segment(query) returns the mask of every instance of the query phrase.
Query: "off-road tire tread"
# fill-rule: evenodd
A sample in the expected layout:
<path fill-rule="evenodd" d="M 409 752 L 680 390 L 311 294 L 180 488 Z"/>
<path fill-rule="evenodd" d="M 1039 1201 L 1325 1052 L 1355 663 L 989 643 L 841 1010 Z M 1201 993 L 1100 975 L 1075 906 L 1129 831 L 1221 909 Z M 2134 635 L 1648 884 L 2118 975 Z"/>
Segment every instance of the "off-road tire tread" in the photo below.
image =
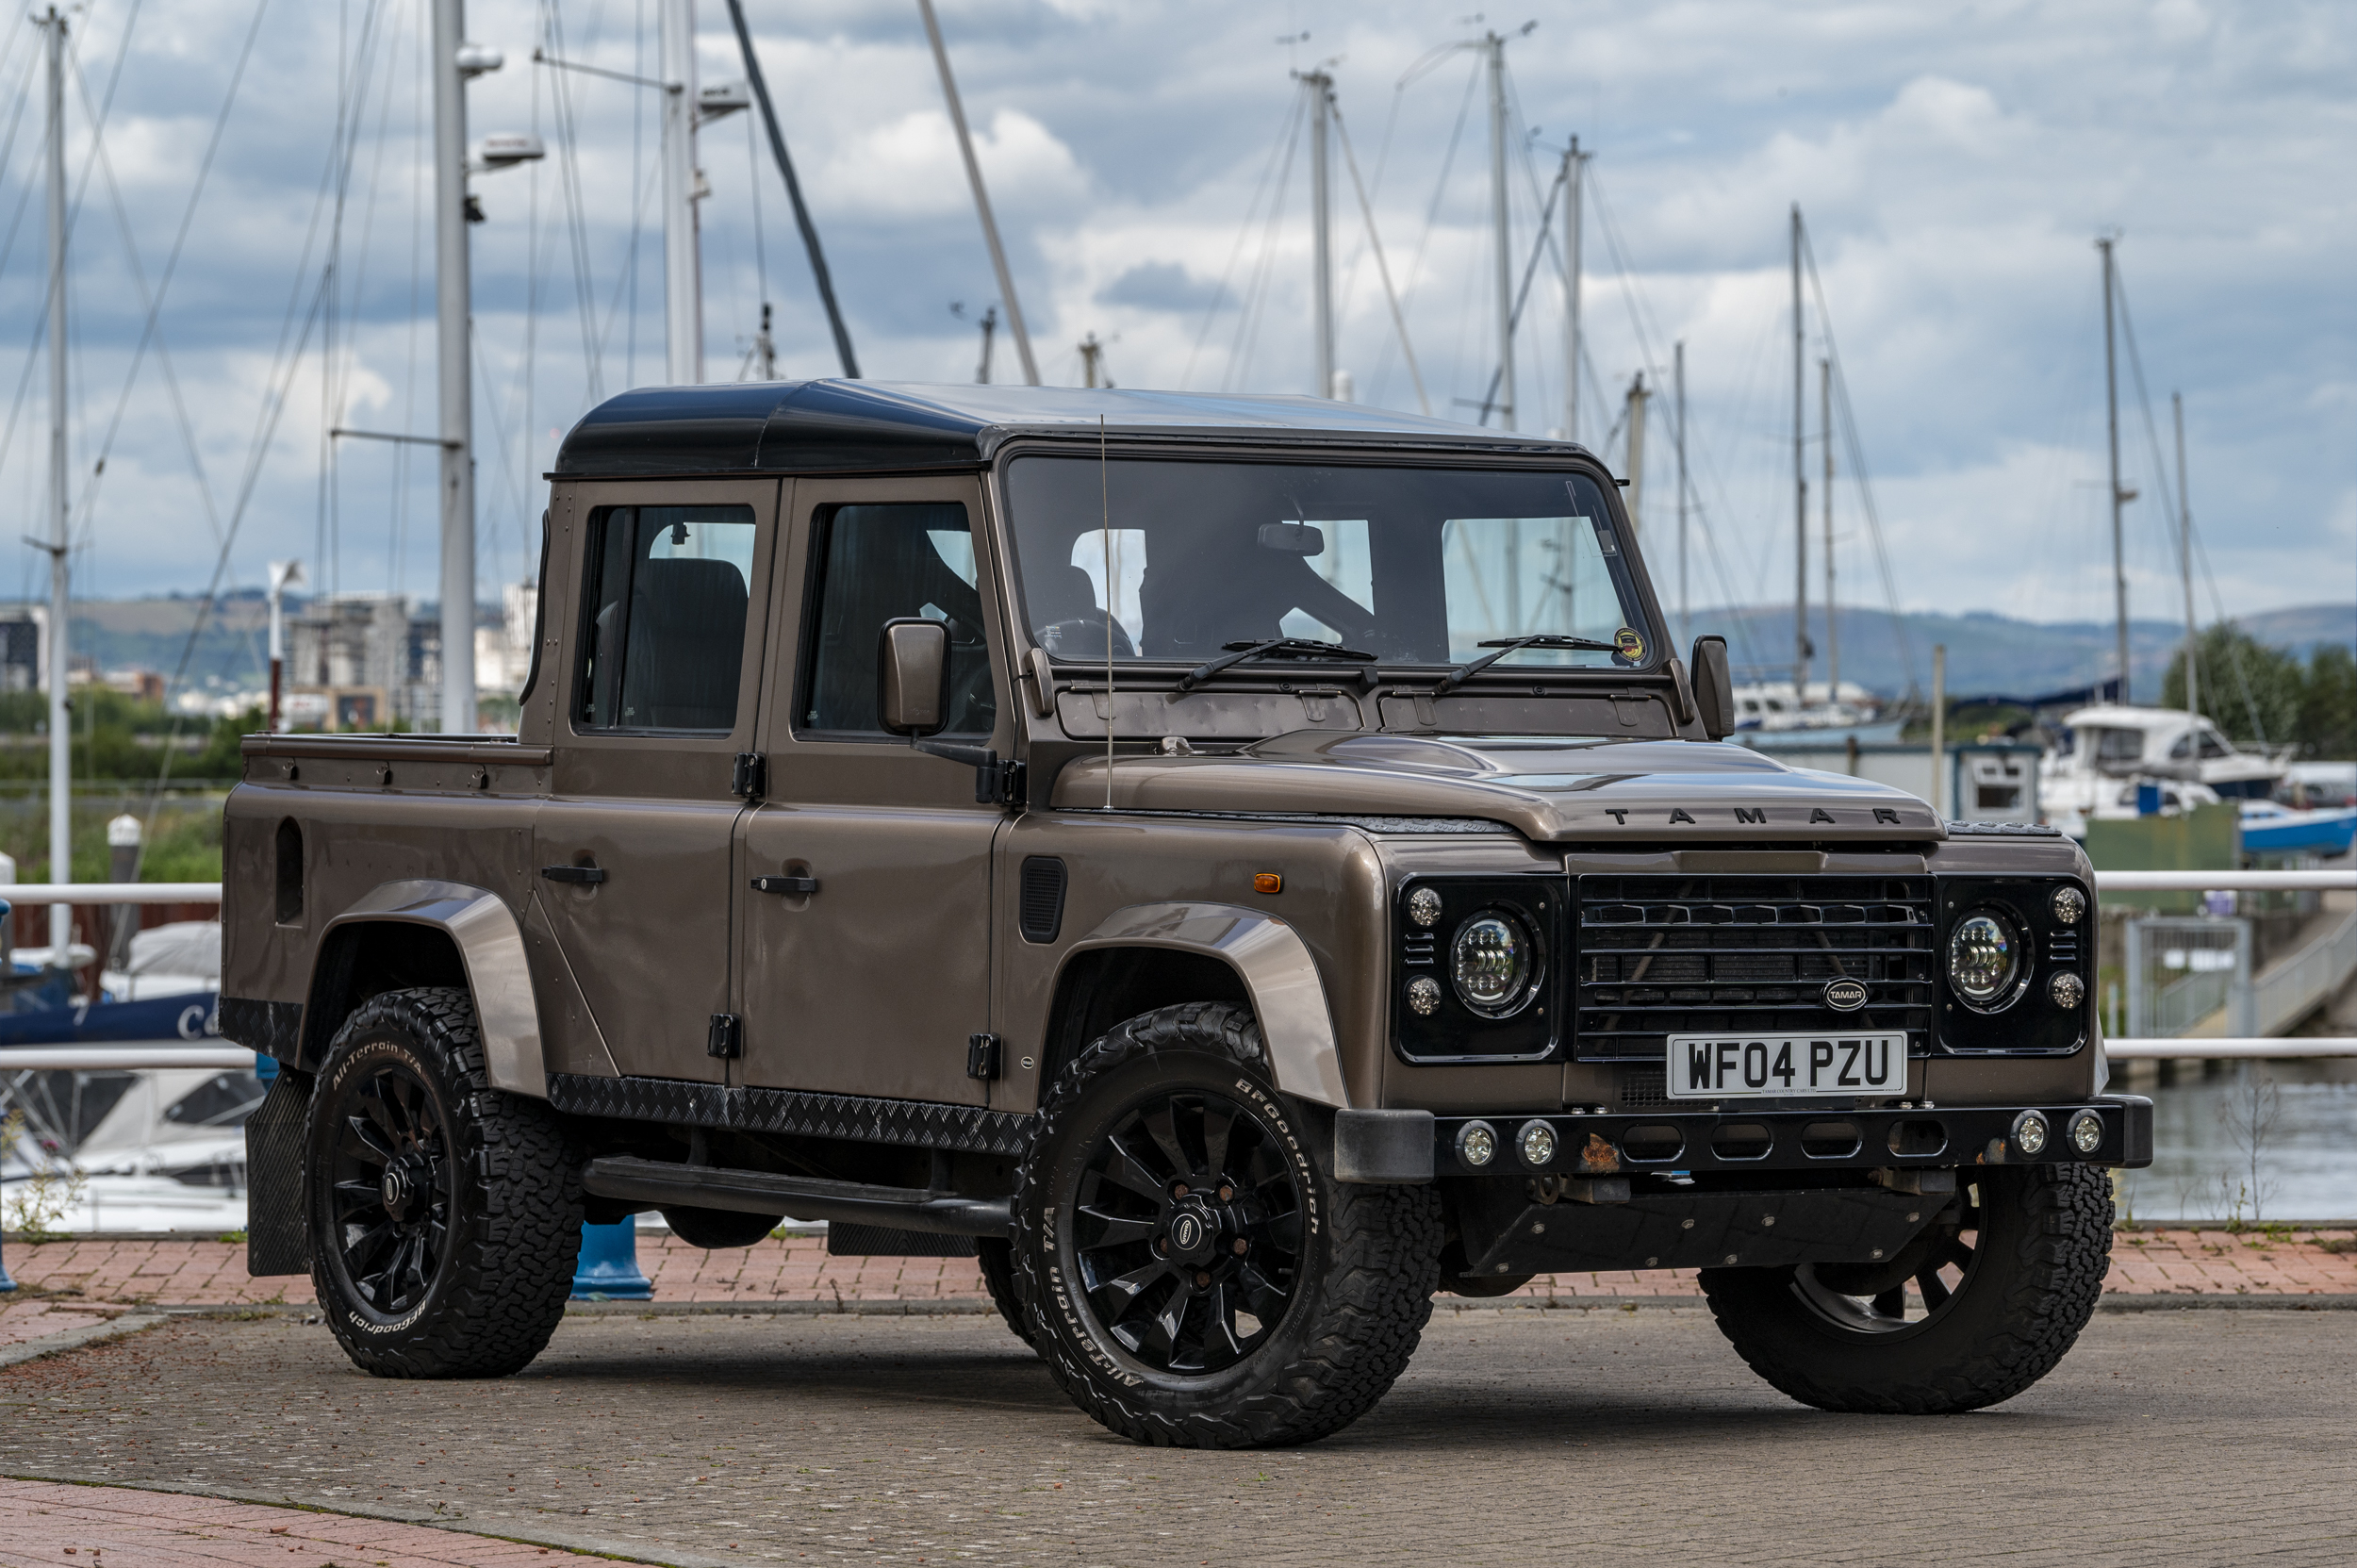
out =
<path fill-rule="evenodd" d="M 1225 1003 L 1189 1002 L 1141 1015 L 1111 1030 L 1064 1068 L 1043 1101 L 1031 1151 L 1018 1167 L 1013 1209 L 1015 1278 L 1031 1339 L 1058 1383 L 1083 1411 L 1116 1433 L 1148 1445 L 1202 1448 L 1284 1446 L 1316 1441 L 1349 1425 L 1376 1404 L 1407 1366 L 1431 1313 L 1444 1233 L 1441 1199 L 1430 1186 L 1335 1183 L 1315 1137 L 1308 1141 L 1326 1179 L 1322 1192 L 1333 1261 L 1298 1357 L 1276 1381 L 1222 1414 L 1164 1412 L 1092 1371 L 1066 1348 L 1047 1320 L 1038 1221 L 1027 1200 L 1039 1181 L 1038 1153 L 1051 1145 L 1058 1123 L 1077 1113 L 1099 1079 L 1133 1062 L 1171 1052 L 1209 1055 L 1268 1077 L 1258 1022 L 1247 1009 Z"/>
<path fill-rule="evenodd" d="M 1031 1345 L 1031 1335 L 1024 1314 L 1010 1242 L 994 1238 L 983 1238 L 977 1241 L 977 1254 L 981 1274 L 991 1301 L 1008 1329 L 1028 1345 Z"/>
<path fill-rule="evenodd" d="M 395 1344 L 352 1332 L 338 1311 L 322 1313 L 354 1363 L 374 1376 L 411 1378 L 496 1378 L 513 1374 L 534 1361 L 564 1317 L 580 1246 L 583 1203 L 575 1149 L 556 1115 L 544 1102 L 491 1088 L 470 996 L 460 988 L 422 987 L 380 993 L 356 1009 L 340 1027 L 318 1082 L 323 1092 L 348 1042 L 382 1025 L 404 1031 L 425 1050 L 439 1053 L 461 1091 L 464 1108 L 450 1119 L 453 1152 L 483 1199 L 476 1213 L 453 1213 L 449 1277 L 439 1305 Z M 337 1288 L 321 1247 L 315 1244 L 312 1272 L 320 1301 L 330 1302 Z M 311 1116 L 321 1115 L 325 1093 L 316 1093 Z"/>
<path fill-rule="evenodd" d="M 1721 1330 L 1744 1361 L 1765 1380 L 1800 1402 L 1834 1411 L 1920 1415 L 1968 1411 L 2002 1402 L 2025 1391 L 2059 1364 L 2095 1312 L 2108 1266 L 2115 1214 L 2108 1170 L 2091 1165 L 2055 1164 L 1964 1173 L 1984 1184 L 1983 1206 L 2006 1201 L 2016 1208 L 2017 1230 L 2010 1257 L 1984 1258 L 2001 1266 L 1999 1278 L 1973 1281 L 2002 1289 L 2002 1328 L 1960 1346 L 1937 1374 L 1914 1383 L 1874 1378 L 1867 1354 L 1841 1358 L 1794 1322 L 1806 1311 L 1787 1290 L 1785 1270 L 1705 1269 L 1699 1280 Z"/>

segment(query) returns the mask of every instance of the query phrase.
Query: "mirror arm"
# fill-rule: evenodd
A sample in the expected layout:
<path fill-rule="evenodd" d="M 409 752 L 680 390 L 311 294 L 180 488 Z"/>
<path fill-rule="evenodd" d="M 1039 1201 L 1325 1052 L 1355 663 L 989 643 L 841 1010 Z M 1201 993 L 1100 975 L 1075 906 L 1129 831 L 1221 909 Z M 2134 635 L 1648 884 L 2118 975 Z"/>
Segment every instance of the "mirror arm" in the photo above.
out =
<path fill-rule="evenodd" d="M 1021 805 L 1025 801 L 1028 772 L 1022 760 L 1012 758 L 1001 759 L 995 750 L 961 743 L 915 737 L 911 743 L 913 750 L 976 768 L 975 801 L 979 804 Z"/>

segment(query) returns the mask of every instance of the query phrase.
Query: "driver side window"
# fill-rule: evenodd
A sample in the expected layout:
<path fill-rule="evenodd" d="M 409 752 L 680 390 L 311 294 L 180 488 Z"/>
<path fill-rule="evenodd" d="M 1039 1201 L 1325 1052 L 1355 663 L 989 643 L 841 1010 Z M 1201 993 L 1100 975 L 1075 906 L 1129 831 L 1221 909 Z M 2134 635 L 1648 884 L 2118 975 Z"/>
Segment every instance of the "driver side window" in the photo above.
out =
<path fill-rule="evenodd" d="M 981 735 L 996 729 L 996 712 L 973 544 L 965 508 L 955 503 L 840 505 L 820 518 L 817 532 L 817 580 L 798 729 L 863 737 L 882 735 L 877 715 L 878 643 L 885 621 L 919 616 L 947 623 L 950 644 L 947 734 Z"/>

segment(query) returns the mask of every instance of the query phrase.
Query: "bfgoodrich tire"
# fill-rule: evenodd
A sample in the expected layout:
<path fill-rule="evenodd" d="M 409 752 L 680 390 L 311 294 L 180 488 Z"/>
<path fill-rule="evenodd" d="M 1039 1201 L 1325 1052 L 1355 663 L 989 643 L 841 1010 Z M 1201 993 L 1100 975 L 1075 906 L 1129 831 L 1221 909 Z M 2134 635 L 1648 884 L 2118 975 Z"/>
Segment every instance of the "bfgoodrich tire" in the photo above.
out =
<path fill-rule="evenodd" d="M 1080 1409 L 1113 1431 L 1143 1444 L 1217 1448 L 1298 1444 L 1335 1432 L 1372 1408 L 1405 1367 L 1428 1319 L 1443 1236 L 1440 1199 L 1431 1188 L 1338 1184 L 1306 1112 L 1277 1094 L 1267 1076 L 1259 1029 L 1244 1009 L 1196 1002 L 1141 1015 L 1102 1036 L 1059 1076 L 1041 1108 L 1037 1135 L 1017 1174 L 1012 1255 L 1030 1341 Z"/>
<path fill-rule="evenodd" d="M 468 993 L 447 987 L 383 993 L 365 1003 L 340 1028 L 314 1088 L 305 1137 L 305 1176 L 314 1283 L 325 1320 L 354 1362 L 373 1375 L 404 1378 L 496 1377 L 520 1370 L 543 1348 L 563 1315 L 581 1240 L 582 1197 L 567 1138 L 546 1104 L 490 1089 Z"/>
<path fill-rule="evenodd" d="M 2107 1171 L 2084 1164 L 1968 1169 L 1952 1209 L 1887 1264 L 1703 1270 L 1699 1280 L 1722 1333 L 1761 1378 L 1799 1401 L 1833 1411 L 1918 1414 L 1957 1412 L 1991 1405 L 2021 1393 L 2059 1363 L 2092 1313 L 2107 1269 L 2114 1213 Z"/>

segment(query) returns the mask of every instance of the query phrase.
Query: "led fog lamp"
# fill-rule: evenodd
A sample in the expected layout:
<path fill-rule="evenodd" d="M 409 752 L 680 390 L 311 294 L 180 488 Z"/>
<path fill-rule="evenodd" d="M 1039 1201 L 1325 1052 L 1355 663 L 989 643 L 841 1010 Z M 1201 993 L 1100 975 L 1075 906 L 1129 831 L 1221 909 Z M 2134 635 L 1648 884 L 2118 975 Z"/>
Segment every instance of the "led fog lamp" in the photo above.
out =
<path fill-rule="evenodd" d="M 2031 1110 L 2022 1112 L 2016 1119 L 2011 1130 L 2011 1141 L 2016 1148 L 2024 1155 L 2035 1157 L 2044 1152 L 2049 1137 L 2049 1123 L 2041 1113 Z"/>
<path fill-rule="evenodd" d="M 1969 1005 L 1985 1010 L 2003 1006 L 2020 967 L 2020 940 L 2010 922 L 1995 912 L 1976 912 L 1959 922 L 1950 937 L 1947 970 L 1952 984 Z"/>
<path fill-rule="evenodd" d="M 1520 921 L 1503 913 L 1489 913 L 1471 919 L 1459 929 L 1452 942 L 1450 966 L 1456 991 L 1466 1006 L 1484 1016 L 1503 1017 L 1516 1011 L 1526 998 L 1533 964 L 1533 939 Z"/>
<path fill-rule="evenodd" d="M 1475 1120 L 1460 1129 L 1456 1139 L 1456 1151 L 1466 1165 L 1477 1168 L 1488 1165 L 1496 1155 L 1498 1148 L 1498 1138 L 1494 1128 L 1488 1121 Z"/>
<path fill-rule="evenodd" d="M 2073 1115 L 2069 1126 L 2069 1140 L 2080 1153 L 2092 1156 L 2100 1149 L 2103 1137 L 2103 1124 L 2100 1115 L 2092 1110 L 2082 1110 Z"/>
<path fill-rule="evenodd" d="M 1517 1142 L 1522 1158 L 1527 1165 L 1543 1166 L 1552 1163 L 1557 1151 L 1558 1142 L 1554 1129 L 1543 1120 L 1533 1119 L 1525 1123 L 1519 1131 Z"/>

